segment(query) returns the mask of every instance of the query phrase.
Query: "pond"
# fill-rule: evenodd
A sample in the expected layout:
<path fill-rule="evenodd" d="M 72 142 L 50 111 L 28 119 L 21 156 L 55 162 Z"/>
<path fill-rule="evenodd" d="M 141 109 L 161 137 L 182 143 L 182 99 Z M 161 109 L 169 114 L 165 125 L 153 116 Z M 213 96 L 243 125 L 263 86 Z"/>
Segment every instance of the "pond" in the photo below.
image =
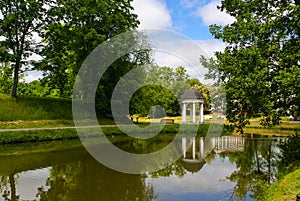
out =
<path fill-rule="evenodd" d="M 86 151 L 79 140 L 11 145 L 1 146 L 0 169 L 0 200 L 45 200 L 49 201 L 66 200 L 90 201 L 95 200 L 112 201 L 153 200 L 166 201 L 170 200 L 174 201 L 211 200 L 255 200 L 260 195 L 262 183 L 274 182 L 276 178 L 278 156 L 280 151 L 278 145 L 282 138 L 275 138 L 235 137 L 231 136 L 214 138 L 207 140 L 200 138 L 191 138 L 187 136 L 180 139 L 177 144 L 183 155 L 180 159 L 163 169 L 154 172 L 141 174 L 128 174 L 115 171 L 99 163 Z M 115 145 L 129 150 L 150 149 L 154 144 L 158 147 L 165 146 L 172 138 L 165 136 L 147 144 L 129 139 L 123 138 L 114 142 Z M 38 153 L 32 153 L 34 149 Z"/>

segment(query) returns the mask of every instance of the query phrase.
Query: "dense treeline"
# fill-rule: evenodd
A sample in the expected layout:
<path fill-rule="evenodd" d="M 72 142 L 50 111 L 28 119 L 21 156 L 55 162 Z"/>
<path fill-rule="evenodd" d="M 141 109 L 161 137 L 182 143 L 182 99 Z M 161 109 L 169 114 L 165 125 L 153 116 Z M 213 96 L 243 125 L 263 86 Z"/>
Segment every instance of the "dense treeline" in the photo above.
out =
<path fill-rule="evenodd" d="M 199 80 L 194 78 L 190 78 L 183 66 L 175 68 L 165 66 L 147 65 L 147 67 L 143 66 L 140 66 L 139 77 L 142 86 L 130 98 L 130 114 L 132 115 L 137 114 L 141 116 L 145 116 L 148 115 L 154 117 L 160 117 L 165 113 L 158 107 L 153 107 L 158 105 L 165 109 L 166 115 L 173 116 L 180 115 L 180 105 L 179 100 L 184 91 L 192 87 L 193 87 L 201 91 L 205 98 L 205 105 L 204 107 L 205 111 L 210 110 L 210 95 L 208 87 L 199 82 Z M 60 90 L 52 86 L 42 78 L 31 82 L 26 82 L 23 80 L 19 83 L 18 90 L 18 95 L 24 96 L 58 98 L 65 98 L 70 99 L 72 95 L 66 96 L 61 96 Z M 0 85 L 0 94 L 9 94 L 11 89 L 12 79 L 10 75 L 0 74 L 0 79 L 7 84 Z M 98 111 L 103 113 L 110 116 L 111 112 L 105 107 L 111 103 L 104 103 L 97 100 L 96 104 Z"/>

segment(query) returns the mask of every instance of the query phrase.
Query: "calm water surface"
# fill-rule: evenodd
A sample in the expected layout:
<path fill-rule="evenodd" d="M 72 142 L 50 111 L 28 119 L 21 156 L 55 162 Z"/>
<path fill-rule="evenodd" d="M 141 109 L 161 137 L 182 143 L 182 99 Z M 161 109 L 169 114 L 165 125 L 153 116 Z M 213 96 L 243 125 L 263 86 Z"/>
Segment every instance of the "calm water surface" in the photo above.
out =
<path fill-rule="evenodd" d="M 78 141 L 68 141 L 24 144 L 5 146 L 0 147 L 1 154 L 0 161 L 0 200 L 56 200 L 84 201 L 88 200 L 113 201 L 155 200 L 164 201 L 225 200 L 255 200 L 259 195 L 261 188 L 260 182 L 274 182 L 277 171 L 276 164 L 278 160 L 279 150 L 277 146 L 281 138 L 252 138 L 230 137 L 215 138 L 209 139 L 184 137 L 177 143 L 183 155 L 178 161 L 159 171 L 140 175 L 131 175 L 114 171 L 102 165 L 91 157 Z M 150 143 L 131 141 L 124 139 L 118 141 L 114 144 L 130 151 L 144 150 L 148 149 L 152 150 L 153 146 L 161 147 L 167 144 L 170 139 L 166 137 Z M 53 149 L 65 149 L 58 151 L 31 153 L 33 150 L 41 150 L 46 147 Z M 13 153 L 24 153 L 24 149 L 28 154 L 11 155 Z"/>

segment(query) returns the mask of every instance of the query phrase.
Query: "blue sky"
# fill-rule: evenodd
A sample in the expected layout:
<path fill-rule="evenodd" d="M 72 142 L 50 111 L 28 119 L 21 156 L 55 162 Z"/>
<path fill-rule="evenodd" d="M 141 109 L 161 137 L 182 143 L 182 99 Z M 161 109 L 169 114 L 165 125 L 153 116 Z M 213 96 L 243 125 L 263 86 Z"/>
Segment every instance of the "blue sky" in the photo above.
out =
<path fill-rule="evenodd" d="M 208 28 L 197 15 L 197 12 L 196 7 L 200 7 L 205 5 L 208 1 L 196 1 L 197 3 L 184 4 L 182 3 L 178 0 L 167 0 L 166 3 L 167 7 L 169 8 L 171 12 L 170 12 L 173 23 L 173 25 L 176 31 L 180 32 L 185 35 L 192 39 L 197 40 L 207 39 L 211 39 L 213 38 L 211 34 L 209 32 Z"/>
<path fill-rule="evenodd" d="M 212 35 L 209 32 L 209 28 L 208 28 L 210 24 L 217 24 L 224 25 L 233 22 L 233 18 L 226 14 L 219 11 L 216 7 L 220 4 L 220 0 L 134 0 L 133 4 L 135 11 L 138 15 L 141 22 L 141 27 L 146 28 L 164 28 L 173 30 L 181 33 L 194 40 L 204 40 L 213 39 Z"/>
<path fill-rule="evenodd" d="M 134 8 L 133 12 L 137 14 L 140 22 L 141 22 L 139 29 L 156 28 L 174 31 L 184 35 L 185 37 L 198 44 L 205 54 L 206 56 L 210 57 L 214 56 L 214 51 L 221 51 L 225 48 L 225 44 L 222 41 L 214 39 L 212 35 L 209 32 L 209 25 L 214 24 L 224 25 L 234 23 L 234 18 L 216 8 L 220 4 L 221 0 L 134 0 L 132 4 Z M 200 53 L 195 56 L 193 56 L 195 48 L 191 48 L 191 44 L 174 43 L 172 44 L 168 44 L 168 50 L 177 49 L 181 49 L 181 52 L 191 54 L 188 61 L 194 65 L 188 65 L 177 57 L 177 58 L 169 54 L 155 53 L 154 59 L 157 64 L 163 66 L 168 66 L 173 67 L 184 66 L 191 77 L 196 77 L 203 81 L 203 76 L 205 73 L 205 69 L 201 65 L 199 61 Z"/>

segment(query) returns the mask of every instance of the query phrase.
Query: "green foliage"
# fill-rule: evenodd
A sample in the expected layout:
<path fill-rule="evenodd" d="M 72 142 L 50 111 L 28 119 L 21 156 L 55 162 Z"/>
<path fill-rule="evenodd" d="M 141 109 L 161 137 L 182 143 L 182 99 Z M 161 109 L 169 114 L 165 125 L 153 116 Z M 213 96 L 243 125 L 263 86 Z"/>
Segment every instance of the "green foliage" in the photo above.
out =
<path fill-rule="evenodd" d="M 5 68 L 6 72 L 13 73 L 12 94 L 16 98 L 19 81 L 19 74 L 32 68 L 44 71 L 44 76 L 42 83 L 46 89 L 44 90 L 35 83 L 30 83 L 36 88 L 28 90 L 27 87 L 33 87 L 22 83 L 20 87 L 20 95 L 27 95 L 69 98 L 71 97 L 75 77 L 83 61 L 99 44 L 108 39 L 123 32 L 137 28 L 139 23 L 136 15 L 132 13 L 133 8 L 131 5 L 132 0 L 113 1 L 105 0 L 52 0 L 40 1 L 30 0 L 20 1 L 0 1 L 0 36 L 4 39 L 0 41 L 0 58 L 1 62 L 6 62 Z M 119 63 L 114 66 L 114 70 L 107 73 L 107 78 L 113 78 L 111 84 L 126 72 L 134 67 L 133 63 L 128 70 L 129 63 L 132 63 L 132 55 L 127 55 L 127 59 L 120 59 Z M 109 94 L 112 90 L 111 86 L 106 86 L 107 82 L 101 84 L 105 91 L 98 90 L 102 93 L 99 102 L 107 103 L 102 108 L 107 108 L 107 104 L 110 98 Z M 0 74 L 1 79 L 5 79 L 4 83 L 1 87 L 0 92 L 7 93 L 7 84 L 12 81 Z M 41 61 L 28 61 L 28 58 L 34 53 L 43 57 Z M 41 42 L 33 40 L 33 35 L 38 35 L 42 38 Z M 140 61 L 147 60 L 147 56 L 140 57 Z"/>
<path fill-rule="evenodd" d="M 146 75 L 147 73 L 146 80 L 146 84 L 154 84 L 169 89 L 174 95 L 178 97 L 184 93 L 184 91 L 190 88 L 189 83 L 189 76 L 186 71 L 184 67 L 180 66 L 176 68 L 172 68 L 167 66 L 160 66 L 150 65 L 146 70 Z"/>
<path fill-rule="evenodd" d="M 200 91 L 202 94 L 205 100 L 204 101 L 204 111 L 209 111 L 211 108 L 211 101 L 210 90 L 209 86 L 207 86 L 201 83 L 198 79 L 194 78 L 190 79 L 189 82 L 190 86 Z"/>
<path fill-rule="evenodd" d="M 55 1 L 55 4 L 46 12 L 52 17 L 49 17 L 43 27 L 45 31 L 39 34 L 47 44 L 40 54 L 44 56 L 44 60 L 36 65 L 37 69 L 45 71 L 44 81 L 52 89 L 58 89 L 60 97 L 71 98 L 75 78 L 83 62 L 92 51 L 99 45 L 106 40 L 124 32 L 136 28 L 139 23 L 136 15 L 132 13 L 133 7 L 130 5 L 132 0 L 111 1 L 107 0 L 80 0 L 76 1 L 70 0 L 64 0 L 62 1 Z M 97 92 L 97 108 L 104 113 L 110 113 L 110 105 L 109 101 L 114 87 L 120 77 L 133 68 L 132 57 L 130 57 L 128 54 L 114 63 L 105 74 L 99 84 L 99 89 Z"/>
<path fill-rule="evenodd" d="M 0 84 L 1 82 L 0 89 L 0 94 L 8 94 L 11 92 L 12 80 L 13 82 L 12 75 L 12 69 L 10 67 L 9 63 L 5 62 L 0 64 Z"/>
<path fill-rule="evenodd" d="M 149 51 L 147 46 L 147 42 L 143 41 L 143 36 L 135 36 L 137 37 L 132 39 L 136 41 L 127 41 L 129 46 L 133 46 L 135 52 L 126 55 L 116 60 L 105 72 L 100 80 L 97 91 L 96 96 L 97 103 L 96 104 L 96 108 L 107 116 L 108 114 L 111 115 L 111 106 L 112 102 L 110 101 L 113 93 L 117 84 L 120 85 L 121 81 L 123 90 L 118 91 L 118 96 L 121 102 L 125 99 L 129 100 L 131 95 L 127 93 L 130 89 L 140 85 L 144 81 L 145 73 L 143 65 L 150 62 L 148 57 Z M 122 77 L 126 75 L 129 71 L 132 74 L 126 80 L 122 82 Z M 123 45 L 127 39 L 126 37 L 122 43 Z M 135 103 L 133 107 L 138 106 Z M 129 36 L 128 40 L 132 40 Z M 142 42 L 142 45 L 138 44 Z"/>
<path fill-rule="evenodd" d="M 174 116 L 180 114 L 180 106 L 178 100 L 185 90 L 189 89 L 189 76 L 186 72 L 186 70 L 182 67 L 173 68 L 165 66 L 161 67 L 162 66 L 149 65 L 145 70 L 145 79 L 141 81 L 144 83 L 144 87 L 140 88 L 134 95 L 131 99 L 131 110 L 130 108 L 131 115 L 135 114 L 139 114 L 143 116 L 149 115 L 151 118 L 155 117 L 159 117 L 163 114 L 160 109 L 163 108 L 168 116 Z M 153 107 L 158 105 L 162 107 Z"/>
<path fill-rule="evenodd" d="M 260 124 L 265 127 L 268 127 L 266 126 L 270 127 L 275 125 L 279 125 L 280 121 L 281 121 L 281 117 L 279 113 L 275 111 L 271 111 L 273 112 L 271 114 L 267 116 L 263 116 L 260 121 Z"/>
<path fill-rule="evenodd" d="M 240 0 L 234 1 L 228 0 L 224 0 L 219 8 L 225 11 L 236 19 L 234 23 L 223 27 L 216 25 L 210 25 L 210 31 L 216 39 L 221 39 L 228 44 L 223 52 L 216 52 L 216 60 L 212 59 L 204 60 L 204 65 L 209 68 L 209 78 L 217 78 L 225 83 L 227 101 L 228 121 L 237 124 L 242 133 L 242 128 L 247 124 L 249 119 L 256 113 L 263 113 L 265 117 L 262 122 L 265 125 L 277 124 L 280 115 L 289 113 L 296 117 L 300 112 L 299 103 L 299 88 L 295 83 L 300 83 L 299 59 L 300 61 L 300 25 L 299 23 L 300 5 L 299 1 L 286 0 L 282 1 L 259 1 L 255 0 L 245 1 Z M 274 114 L 275 110 L 279 114 Z"/>
<path fill-rule="evenodd" d="M 155 85 L 151 84 L 153 85 L 148 85 L 142 88 L 135 93 L 131 100 L 130 106 L 131 108 L 131 114 L 139 114 L 143 116 L 149 115 L 149 117 L 154 118 L 159 118 L 164 117 L 164 114 L 161 108 L 164 108 L 165 111 L 168 116 L 174 116 L 178 114 L 179 112 L 179 104 L 176 97 L 171 91 L 161 86 Z M 161 107 L 154 107 L 156 106 L 160 105 L 159 106 Z"/>
<path fill-rule="evenodd" d="M 35 80 L 29 83 L 24 82 L 20 82 L 19 87 L 19 95 L 23 96 L 40 97 L 59 98 L 61 98 L 60 92 L 58 89 L 54 89 L 51 87 L 49 87 L 49 83 L 44 83 L 44 81 L 42 80 Z"/>
<path fill-rule="evenodd" d="M 45 6 L 50 1 L 23 0 L 25 1 L 14 0 L 8 1 L 2 0 L 0 3 L 0 36 L 4 38 L 0 42 L 0 60 L 3 62 L 9 62 L 9 65 L 5 67 L 14 73 L 13 79 L 12 92 L 12 96 L 16 97 L 19 78 L 19 74 L 23 71 L 22 67 L 30 68 L 28 61 L 28 57 L 32 55 L 37 47 L 36 41 L 34 41 L 33 37 L 33 33 L 40 32 L 40 29 L 43 19 L 48 18 L 45 14 Z"/>

